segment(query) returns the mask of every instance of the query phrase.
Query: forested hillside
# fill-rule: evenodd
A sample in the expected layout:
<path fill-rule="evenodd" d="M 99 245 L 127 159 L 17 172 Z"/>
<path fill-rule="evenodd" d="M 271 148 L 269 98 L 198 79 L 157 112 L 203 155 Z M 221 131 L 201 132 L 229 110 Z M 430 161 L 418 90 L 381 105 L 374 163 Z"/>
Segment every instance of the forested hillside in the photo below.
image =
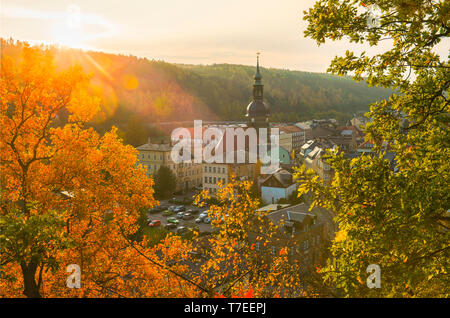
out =
<path fill-rule="evenodd" d="M 285 121 L 289 122 L 306 120 L 314 118 L 326 118 L 333 117 L 342 122 L 350 118 L 353 113 L 360 110 L 368 110 L 368 105 L 377 100 L 383 99 L 393 93 L 389 90 L 371 87 L 369 88 L 365 82 L 354 82 L 348 77 L 341 77 L 325 74 L 267 68 L 262 68 L 263 82 L 265 86 L 265 101 L 271 107 L 271 121 Z M 250 66 L 223 64 L 213 65 L 181 65 L 182 68 L 191 72 L 182 74 L 176 78 L 182 85 L 201 98 L 204 103 L 210 106 L 221 118 L 233 120 L 240 120 L 245 113 L 245 108 L 251 96 L 252 79 L 255 72 L 255 67 Z"/>
<path fill-rule="evenodd" d="M 149 134 L 156 134 L 149 124 L 171 121 L 190 121 L 195 119 L 212 120 L 242 120 L 251 97 L 255 66 L 250 66 L 223 64 L 217 65 L 180 65 L 130 56 L 110 54 L 99 52 L 86 52 L 81 50 L 50 47 L 58 66 L 66 67 L 72 64 L 78 64 L 88 73 L 92 74 L 90 91 L 101 99 L 101 112 L 91 124 L 102 133 L 113 125 L 117 126 L 126 143 L 136 145 L 144 142 Z M 333 117 L 342 122 L 350 118 L 355 111 L 368 110 L 370 102 L 386 98 L 392 91 L 384 89 L 369 87 L 364 82 L 356 83 L 349 78 L 325 74 L 262 68 L 263 82 L 265 86 L 265 99 L 271 110 L 271 121 L 297 121 L 318 118 Z M 2 53 L 18 59 L 25 43 L 11 40 L 2 40 Z"/>

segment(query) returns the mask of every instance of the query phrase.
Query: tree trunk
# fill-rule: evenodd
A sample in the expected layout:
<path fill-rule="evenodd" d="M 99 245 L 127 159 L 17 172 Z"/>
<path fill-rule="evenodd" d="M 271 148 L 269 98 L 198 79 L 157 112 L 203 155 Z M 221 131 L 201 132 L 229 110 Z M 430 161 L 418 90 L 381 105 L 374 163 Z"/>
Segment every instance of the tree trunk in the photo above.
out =
<path fill-rule="evenodd" d="M 36 273 L 38 265 L 35 261 L 30 261 L 29 265 L 24 262 L 21 265 L 23 277 L 24 285 L 24 290 L 23 294 L 28 297 L 31 298 L 41 298 L 41 296 L 39 290 L 39 285 L 36 281 Z"/>

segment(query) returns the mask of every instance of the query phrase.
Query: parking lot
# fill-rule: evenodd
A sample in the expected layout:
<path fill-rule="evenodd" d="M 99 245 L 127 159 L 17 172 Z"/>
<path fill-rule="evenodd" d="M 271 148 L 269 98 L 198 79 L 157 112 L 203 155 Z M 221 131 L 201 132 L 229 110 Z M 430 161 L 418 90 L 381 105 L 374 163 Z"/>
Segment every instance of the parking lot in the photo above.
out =
<path fill-rule="evenodd" d="M 172 217 L 179 221 L 176 227 L 169 229 L 173 232 L 176 232 L 178 227 L 183 226 L 189 228 L 197 227 L 200 232 L 212 232 L 212 225 L 204 222 L 196 223 L 195 221 L 199 216 L 200 214 L 208 209 L 207 207 L 199 207 L 191 205 L 184 205 L 177 203 L 170 203 L 169 200 L 160 200 L 160 206 L 175 207 L 182 206 L 186 209 L 182 212 L 186 212 L 189 210 L 197 210 L 199 213 L 192 214 L 193 218 L 186 220 L 182 218 L 177 218 L 177 212 L 172 212 L 169 214 L 166 209 L 162 211 L 150 213 L 147 214 L 149 223 L 153 220 L 157 220 L 161 221 L 161 227 L 165 227 L 169 223 L 168 219 Z M 181 201 L 182 197 L 185 197 L 190 195 L 183 196 L 178 196 L 174 198 Z"/>

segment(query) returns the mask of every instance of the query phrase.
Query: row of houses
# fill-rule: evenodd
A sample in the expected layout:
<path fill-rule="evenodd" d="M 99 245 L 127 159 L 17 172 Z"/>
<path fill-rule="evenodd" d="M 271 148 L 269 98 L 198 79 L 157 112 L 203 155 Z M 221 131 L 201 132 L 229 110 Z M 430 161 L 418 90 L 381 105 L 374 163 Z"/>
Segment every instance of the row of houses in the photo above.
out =
<path fill-rule="evenodd" d="M 162 165 L 171 169 L 177 180 L 175 191 L 188 191 L 189 189 L 201 187 L 206 190 L 209 190 L 212 194 L 216 193 L 219 187 L 218 183 L 227 184 L 232 176 L 240 180 L 250 180 L 255 181 L 259 174 L 259 165 L 254 163 L 205 163 L 207 162 L 196 163 L 192 160 L 189 162 L 181 162 L 177 163 L 173 161 L 171 155 L 174 144 L 172 142 L 152 143 L 149 137 L 148 143 L 137 147 L 139 163 L 146 169 L 147 175 L 154 175 Z"/>
<path fill-rule="evenodd" d="M 314 133 L 314 127 L 311 134 L 312 138 L 303 144 L 297 157 L 298 164 L 304 164 L 307 169 L 312 169 L 322 179 L 324 183 L 329 183 L 333 180 L 334 174 L 333 170 L 324 158 L 327 150 L 338 151 L 343 153 L 346 158 L 350 159 L 358 157 L 362 155 L 372 155 L 375 146 L 374 142 L 366 139 L 362 129 L 370 120 L 360 114 L 359 114 L 349 121 L 350 125 L 346 126 L 332 128 L 328 127 L 328 135 Z M 389 151 L 389 145 L 384 141 L 381 145 L 385 151 L 384 158 L 388 160 L 391 164 L 391 168 L 395 171 L 395 153 Z"/>
<path fill-rule="evenodd" d="M 139 155 L 139 161 L 144 167 L 149 175 L 156 173 L 161 166 L 166 166 L 171 169 L 176 177 L 177 183 L 175 191 L 186 191 L 193 188 L 201 187 L 213 194 L 217 192 L 220 182 L 224 184 L 228 183 L 232 176 L 239 180 L 250 180 L 257 184 L 263 201 L 267 203 L 276 203 L 280 200 L 289 198 L 297 188 L 293 175 L 293 168 L 302 164 L 312 169 L 326 182 L 332 182 L 333 172 L 329 165 L 322 159 L 327 149 L 339 149 L 347 154 L 360 154 L 370 152 L 374 146 L 371 142 L 364 140 L 364 133 L 357 126 L 338 126 L 334 119 L 316 120 L 293 124 L 275 124 L 271 127 L 279 128 L 279 146 L 268 151 L 266 156 L 270 157 L 275 152 L 281 167 L 269 175 L 261 175 L 261 162 L 251 163 L 247 160 L 242 163 L 226 163 L 186 162 L 174 163 L 171 157 L 174 141 L 162 142 L 153 142 L 149 139 L 147 143 L 138 147 Z M 199 143 L 203 146 L 202 141 L 191 140 L 192 143 Z M 223 140 L 217 144 L 223 146 L 227 142 Z M 217 128 L 224 130 L 230 125 Z"/>

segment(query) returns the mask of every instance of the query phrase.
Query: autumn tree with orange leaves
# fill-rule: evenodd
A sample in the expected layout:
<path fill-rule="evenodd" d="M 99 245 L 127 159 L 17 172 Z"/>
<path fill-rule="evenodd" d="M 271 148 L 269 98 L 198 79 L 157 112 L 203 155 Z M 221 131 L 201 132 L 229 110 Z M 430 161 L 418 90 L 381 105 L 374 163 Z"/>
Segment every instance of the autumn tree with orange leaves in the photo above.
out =
<path fill-rule="evenodd" d="M 136 165 L 137 155 L 134 148 L 122 144 L 114 129 L 100 137 L 94 130 L 85 128 L 85 123 L 95 115 L 99 107 L 97 100 L 89 95 L 89 78 L 76 66 L 61 71 L 54 66 L 52 56 L 48 51 L 25 47 L 19 62 L 2 55 L 0 90 L 1 212 L 0 217 L 1 297 L 17 297 L 22 294 L 28 297 L 97 297 L 116 296 L 131 297 L 135 296 L 150 297 L 183 295 L 192 296 L 190 284 L 178 276 L 174 275 L 163 265 L 159 263 L 160 258 L 178 257 L 188 249 L 185 243 L 175 237 L 169 237 L 154 248 L 148 248 L 145 241 L 134 244 L 128 239 L 136 232 L 139 209 L 152 207 L 156 202 L 153 198 L 153 181 L 145 175 L 144 170 Z M 70 289 L 66 287 L 66 267 L 69 263 L 81 266 L 82 289 Z M 54 124 L 57 118 L 68 114 L 67 124 L 61 127 Z M 183 273 L 186 269 L 179 265 L 176 273 Z M 154 258 L 152 263 L 142 252 Z M 162 255 L 157 260 L 155 255 Z"/>

